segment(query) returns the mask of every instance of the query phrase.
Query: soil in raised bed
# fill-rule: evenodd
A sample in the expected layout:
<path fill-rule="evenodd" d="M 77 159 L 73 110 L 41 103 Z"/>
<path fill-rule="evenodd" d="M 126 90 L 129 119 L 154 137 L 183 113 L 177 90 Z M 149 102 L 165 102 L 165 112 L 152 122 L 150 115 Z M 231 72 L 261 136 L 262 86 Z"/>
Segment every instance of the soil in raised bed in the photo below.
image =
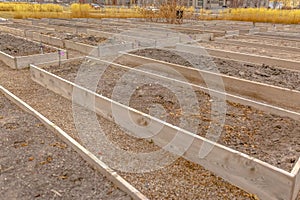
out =
<path fill-rule="evenodd" d="M 9 24 L 2 24 L 5 26 L 18 29 L 29 30 L 34 30 L 39 31 L 43 29 L 46 29 L 46 27 L 40 27 L 28 25 L 23 24 L 19 23 L 13 23 Z"/>
<path fill-rule="evenodd" d="M 270 45 L 280 46 L 291 47 L 300 48 L 300 42 L 286 40 L 282 39 L 283 40 L 277 39 L 265 38 L 257 36 L 255 37 L 257 38 L 241 38 L 237 36 L 235 36 L 234 35 L 233 40 L 243 41 L 241 42 L 247 42 L 263 44 Z M 228 40 L 230 40 L 229 38 Z"/>
<path fill-rule="evenodd" d="M 233 103 L 227 102 L 226 122 L 225 122 L 221 136 L 218 142 L 224 145 L 262 160 L 285 170 L 290 171 L 300 155 L 300 135 L 299 122 L 290 118 L 277 116 L 263 112 L 251 107 Z M 144 85 L 138 88 L 132 95 L 130 101 L 130 106 L 147 114 L 152 105 L 159 104 L 167 111 L 165 115 L 161 116 L 157 113 L 153 113 L 157 118 L 166 119 L 167 122 L 180 127 L 180 117 L 190 120 L 199 120 L 198 134 L 205 137 L 211 122 L 211 99 L 209 95 L 200 91 L 195 91 L 198 99 L 199 111 L 197 115 L 192 115 L 182 113 L 179 102 L 173 92 L 158 84 Z M 93 61 L 85 61 L 81 60 L 63 64 L 60 66 L 49 66 L 43 68 L 48 71 L 71 81 L 75 79 L 77 72 L 80 67 L 84 70 L 90 71 L 100 67 L 101 64 Z M 121 69 L 117 67 L 109 66 L 98 84 L 97 93 L 105 96 L 111 98 L 113 90 L 118 81 L 128 70 Z M 135 84 L 134 80 L 117 83 L 123 85 Z M 190 94 L 186 93 L 185 96 L 187 102 L 189 102 Z M 144 75 L 137 74 L 141 79 Z"/>
<path fill-rule="evenodd" d="M 70 147 L 59 139 L 50 131 L 37 119 L 31 115 L 26 113 L 4 97 L 4 95 L 0 93 L 0 135 L 2 139 L 0 141 L 0 186 L 1 190 L 0 199 L 83 199 L 109 199 L 113 200 L 117 199 L 122 200 L 127 199 L 131 199 L 127 194 L 117 188 L 101 174 L 95 171 Z"/>
<path fill-rule="evenodd" d="M 73 28 L 84 29 L 95 27 L 92 25 L 88 25 L 90 24 L 84 25 L 79 25 L 67 23 L 60 22 L 62 23 L 58 22 L 50 22 L 50 25 L 53 25 L 60 26 Z"/>
<path fill-rule="evenodd" d="M 268 31 L 270 32 L 260 32 L 255 34 L 257 35 L 268 36 L 272 36 L 280 38 L 295 39 L 300 41 L 300 34 L 298 33 L 290 33 L 282 31 L 274 32 Z"/>
<path fill-rule="evenodd" d="M 275 48 L 271 48 L 253 47 L 241 46 L 233 44 L 224 44 L 216 42 L 201 42 L 199 43 L 202 47 L 209 48 L 223 50 L 233 51 L 235 52 L 252 54 L 265 56 L 277 58 L 293 60 L 298 61 L 300 61 L 300 53 L 296 52 L 286 51 L 278 50 Z"/>
<path fill-rule="evenodd" d="M 0 33 L 0 51 L 2 51 L 12 56 L 25 56 L 39 54 L 41 53 L 41 45 L 44 53 L 48 53 L 57 51 L 56 49 L 43 45 L 27 40 L 18 37 L 14 37 L 13 35 L 2 33 Z"/>
<path fill-rule="evenodd" d="M 240 78 L 272 85 L 300 91 L 300 72 L 276 68 L 276 66 L 271 66 L 263 64 L 262 65 L 245 63 L 231 60 L 227 60 L 220 58 L 213 58 L 213 62 L 214 62 L 216 66 L 218 71 L 223 74 Z M 189 62 L 180 57 L 176 54 L 166 50 L 156 49 L 146 49 L 144 50 L 139 50 L 131 53 L 138 55 L 147 57 L 172 63 L 186 66 L 193 67 Z M 195 66 L 200 69 L 207 70 L 200 66 Z M 185 58 L 194 56 L 186 54 Z"/>
<path fill-rule="evenodd" d="M 106 38 L 104 37 L 95 36 L 91 35 L 83 34 L 77 34 L 62 32 L 44 32 L 40 34 L 43 34 L 59 38 L 65 40 L 70 40 L 74 42 L 77 42 L 86 44 L 94 46 L 96 46 L 105 41 L 106 41 Z"/>

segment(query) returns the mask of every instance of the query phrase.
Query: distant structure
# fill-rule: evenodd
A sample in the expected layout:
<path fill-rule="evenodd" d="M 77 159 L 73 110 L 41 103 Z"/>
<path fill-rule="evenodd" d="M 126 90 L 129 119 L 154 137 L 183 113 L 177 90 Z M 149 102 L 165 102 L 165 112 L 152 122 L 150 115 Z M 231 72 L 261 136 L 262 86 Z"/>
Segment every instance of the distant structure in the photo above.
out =
<path fill-rule="evenodd" d="M 51 3 L 73 3 L 77 2 L 82 3 L 93 3 L 106 5 L 125 6 L 131 5 L 146 6 L 152 6 L 159 7 L 159 5 L 163 4 L 169 1 L 177 1 L 178 5 L 181 5 L 189 7 L 194 7 L 198 9 L 204 8 L 205 9 L 210 9 L 226 7 L 236 8 L 241 7 L 239 8 L 260 7 L 269 7 L 270 0 L 0 0 L 0 1 L 24 2 Z M 280 1 L 272 1 L 273 4 L 276 3 L 280 6 Z"/>
<path fill-rule="evenodd" d="M 199 9 L 202 8 L 211 9 L 215 8 L 230 7 L 261 7 L 268 7 L 269 5 L 269 0 L 177 0 L 178 5 L 183 5 L 189 7 L 194 7 Z M 103 4 L 110 5 L 126 5 L 131 4 L 129 5 L 149 6 L 154 6 L 158 7 L 158 6 L 167 2 L 169 0 L 99 0 L 104 2 L 103 3 Z"/>

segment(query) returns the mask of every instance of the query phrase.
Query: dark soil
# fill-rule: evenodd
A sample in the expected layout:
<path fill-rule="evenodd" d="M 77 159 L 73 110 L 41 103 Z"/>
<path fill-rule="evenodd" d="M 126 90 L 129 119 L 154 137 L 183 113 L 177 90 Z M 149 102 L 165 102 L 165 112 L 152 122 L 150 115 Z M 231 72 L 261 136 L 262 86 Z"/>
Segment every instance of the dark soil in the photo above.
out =
<path fill-rule="evenodd" d="M 44 54 L 45 53 L 55 52 L 57 50 L 47 46 L 38 44 L 28 40 L 23 39 L 18 37 L 14 37 L 13 35 L 8 34 L 0 33 L 0 51 L 2 51 L 12 56 L 23 56 L 39 54 L 41 53 L 41 46 L 42 46 Z"/>
<path fill-rule="evenodd" d="M 65 23 L 53 22 L 55 23 L 51 22 L 50 21 L 50 25 L 54 24 L 52 25 L 67 27 L 79 29 L 86 29 L 94 27 L 95 26 L 89 25 L 84 25 L 86 26 L 80 25 Z"/>
<path fill-rule="evenodd" d="M 59 139 L 34 117 L 24 112 L 0 94 L 0 136 L 2 139 L 0 141 L 0 186 L 1 190 L 0 199 L 82 199 L 105 199 L 118 200 L 131 199 L 128 195 L 118 189 L 102 175 L 96 172 L 73 150 L 67 145 Z"/>
<path fill-rule="evenodd" d="M 300 155 L 300 135 L 299 122 L 289 118 L 277 116 L 263 112 L 248 106 L 227 102 L 227 108 L 226 121 L 220 138 L 218 142 L 226 146 L 237 150 L 262 160 L 273 165 L 289 171 L 291 170 Z M 160 119 L 165 117 L 166 121 L 177 126 L 180 126 L 179 122 L 181 117 L 190 120 L 199 120 L 198 135 L 205 136 L 212 122 L 211 115 L 211 100 L 210 96 L 200 91 L 195 91 L 198 98 L 199 109 L 199 113 L 194 116 L 182 113 L 179 101 L 176 97 L 173 92 L 158 84 L 144 85 L 137 88 L 130 98 L 130 106 L 148 114 L 152 104 L 159 104 L 167 111 L 165 116 L 161 116 L 156 113 L 151 113 Z M 55 66 L 46 67 L 45 69 L 68 80 L 73 81 L 80 66 L 87 71 L 99 69 L 101 65 L 93 61 L 75 61 L 61 65 L 61 67 Z M 105 72 L 98 84 L 97 92 L 110 98 L 116 83 L 127 70 L 122 69 L 110 66 Z M 135 84 L 135 79 L 129 80 L 131 81 L 118 83 L 124 86 L 131 84 Z M 135 75 L 143 80 L 145 75 Z M 188 102 L 190 94 L 185 94 Z"/>

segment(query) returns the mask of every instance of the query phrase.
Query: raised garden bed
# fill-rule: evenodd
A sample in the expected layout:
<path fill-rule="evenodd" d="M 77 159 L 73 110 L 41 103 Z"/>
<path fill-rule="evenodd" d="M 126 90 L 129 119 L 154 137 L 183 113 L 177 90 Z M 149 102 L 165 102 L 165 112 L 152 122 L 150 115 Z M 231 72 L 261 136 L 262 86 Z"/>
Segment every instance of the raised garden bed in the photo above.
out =
<path fill-rule="evenodd" d="M 106 38 L 104 37 L 100 37 L 84 34 L 75 34 L 63 32 L 42 32 L 41 34 L 53 37 L 59 38 L 63 40 L 68 40 L 70 41 L 82 43 L 93 46 L 97 46 L 102 43 L 105 42 Z"/>
<path fill-rule="evenodd" d="M 59 58 L 64 59 L 66 58 L 66 51 L 40 43 L 28 40 L 24 38 L 12 36 L 13 35 L 1 33 L 0 36 L 0 52 L 1 60 L 9 66 L 13 68 L 18 69 L 26 67 L 30 64 L 35 63 L 40 63 L 47 62 L 55 60 L 59 60 Z"/>
<path fill-rule="evenodd" d="M 238 104 L 228 103 L 228 108 L 225 127 L 223 131 L 220 143 L 237 150 L 258 158 L 288 171 L 290 171 L 300 155 L 300 146 L 297 142 L 300 138 L 299 129 L 297 128 L 300 123 L 294 120 L 264 113 L 250 107 L 246 107 Z M 171 95 L 164 89 L 157 85 L 145 86 L 142 88 L 143 94 L 141 97 L 138 90 L 132 97 L 130 106 L 147 113 L 150 105 L 157 103 L 162 104 L 163 108 L 168 108 L 168 117 L 170 123 L 178 126 L 178 117 L 169 113 L 173 110 L 181 109 L 175 97 Z M 74 81 L 80 67 L 87 71 L 94 68 L 88 66 L 87 62 L 80 60 L 63 64 L 59 67 L 50 65 L 44 69 L 70 81 Z M 116 67 L 111 67 L 106 70 L 104 75 L 98 85 L 97 93 L 98 93 L 110 98 L 115 85 L 117 81 L 127 71 Z M 210 110 L 209 95 L 203 93 L 197 90 L 198 101 L 201 106 L 200 110 L 203 111 L 195 118 L 199 118 L 203 121 L 199 125 L 199 135 L 206 133 L 210 122 Z M 272 148 L 276 140 L 276 149 Z M 162 99 L 157 100 L 158 96 Z M 297 149 L 290 150 L 294 147 Z M 291 157 L 286 155 L 294 155 Z M 241 133 L 241 128 L 243 133 Z"/>
<path fill-rule="evenodd" d="M 250 64 L 232 60 L 228 60 L 220 58 L 213 58 L 213 61 L 216 65 L 218 71 L 223 74 L 240 78 L 272 85 L 274 85 L 282 87 L 300 91 L 300 72 L 281 69 L 276 68 L 276 66 Z M 148 49 L 144 50 L 139 50 L 131 53 L 138 55 L 160 60 L 172 63 L 186 66 L 193 67 L 189 62 L 184 60 L 177 55 L 171 52 L 166 50 L 154 49 Z M 204 67 L 198 66 L 200 69 Z"/>
<path fill-rule="evenodd" d="M 281 50 L 276 50 L 276 48 L 265 48 L 257 47 L 243 46 L 232 44 L 224 44 L 216 42 L 200 42 L 199 44 L 204 47 L 207 48 L 217 49 L 222 50 L 232 51 L 242 53 L 247 53 L 252 54 L 265 56 L 279 58 L 284 59 L 288 59 L 296 61 L 300 61 L 300 56 L 299 52 L 285 52 Z"/>
<path fill-rule="evenodd" d="M 13 56 L 25 56 L 43 53 L 52 53 L 57 51 L 58 50 L 52 47 L 27 40 L 23 38 L 17 37 L 14 36 L 9 34 L 1 33 L 0 36 L 0 51 Z M 43 50 L 41 50 L 41 47 L 43 47 Z"/>
<path fill-rule="evenodd" d="M 271 45 L 278 46 L 293 47 L 300 48 L 300 42 L 295 41 L 291 41 L 283 39 L 275 39 L 269 38 L 269 39 L 264 37 L 256 36 L 236 36 L 231 39 L 244 42 L 249 42 L 261 44 Z"/>

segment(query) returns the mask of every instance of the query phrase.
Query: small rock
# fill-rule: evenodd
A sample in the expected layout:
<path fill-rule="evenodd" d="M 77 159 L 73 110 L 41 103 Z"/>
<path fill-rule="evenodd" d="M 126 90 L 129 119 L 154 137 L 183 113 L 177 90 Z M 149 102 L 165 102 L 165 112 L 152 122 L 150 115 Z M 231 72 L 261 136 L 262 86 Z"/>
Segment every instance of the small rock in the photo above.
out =
<path fill-rule="evenodd" d="M 277 138 L 273 138 L 272 140 L 271 138 L 272 142 L 277 142 L 281 139 Z"/>
<path fill-rule="evenodd" d="M 286 160 L 286 162 L 291 163 L 295 163 L 296 162 L 296 158 L 294 157 L 288 157 Z"/>
<path fill-rule="evenodd" d="M 239 71 L 239 75 L 242 76 L 246 75 L 245 74 L 245 72 Z"/>
<path fill-rule="evenodd" d="M 276 124 L 275 123 L 274 128 L 278 129 L 282 129 L 282 126 L 280 124 Z"/>
<path fill-rule="evenodd" d="M 14 49 L 14 47 L 9 45 L 5 47 L 6 50 L 13 51 Z"/>
<path fill-rule="evenodd" d="M 258 75 L 265 77 L 269 77 L 271 76 L 263 72 L 261 72 L 257 70 L 256 69 L 255 74 Z"/>

